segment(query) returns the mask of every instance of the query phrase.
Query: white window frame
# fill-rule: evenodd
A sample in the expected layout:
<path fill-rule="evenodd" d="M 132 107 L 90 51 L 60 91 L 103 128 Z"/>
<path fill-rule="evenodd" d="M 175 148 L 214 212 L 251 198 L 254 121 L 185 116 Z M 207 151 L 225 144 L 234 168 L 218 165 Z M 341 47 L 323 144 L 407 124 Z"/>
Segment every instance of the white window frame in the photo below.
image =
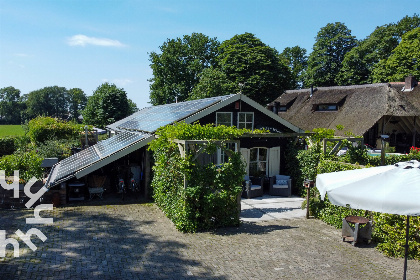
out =
<path fill-rule="evenodd" d="M 217 151 L 217 164 L 220 165 L 224 163 L 225 163 L 225 150 L 221 148 L 218 148 Z M 238 152 L 238 148 L 237 143 L 225 143 L 225 147 L 229 145 L 234 144 L 234 148 L 233 151 Z"/>
<path fill-rule="evenodd" d="M 230 127 L 231 125 L 232 127 L 232 112 L 216 112 L 216 126 L 218 125 L 225 125 Z M 218 115 L 221 114 L 229 114 L 230 116 L 230 124 L 228 125 L 224 124 L 226 123 L 222 123 L 220 124 L 218 121 Z"/>
<path fill-rule="evenodd" d="M 237 128 L 240 128 L 240 124 L 245 124 L 244 127 L 245 128 L 247 128 L 253 130 L 254 126 L 254 112 L 238 112 L 238 115 Z M 247 121 L 247 116 L 246 114 L 251 114 L 252 116 L 252 121 L 250 122 Z M 245 114 L 245 120 L 246 121 L 242 122 L 240 120 L 240 116 L 241 114 Z M 248 124 L 251 124 L 251 128 L 248 127 Z"/>
<path fill-rule="evenodd" d="M 268 172 L 269 166 L 268 167 L 269 161 L 269 148 L 265 147 L 254 147 L 250 149 L 249 169 L 249 171 L 250 175 L 254 175 L 250 173 L 252 168 L 251 166 L 255 163 L 257 164 L 257 167 L 262 165 L 259 164 L 261 163 L 265 163 L 265 176 L 268 176 Z M 260 155 L 259 157 L 260 152 L 260 149 L 264 149 L 266 152 L 266 159 L 264 160 L 260 160 Z M 256 161 L 251 159 L 252 150 L 255 150 L 253 149 L 257 149 L 257 156 Z M 259 171 L 258 169 L 257 171 Z"/>

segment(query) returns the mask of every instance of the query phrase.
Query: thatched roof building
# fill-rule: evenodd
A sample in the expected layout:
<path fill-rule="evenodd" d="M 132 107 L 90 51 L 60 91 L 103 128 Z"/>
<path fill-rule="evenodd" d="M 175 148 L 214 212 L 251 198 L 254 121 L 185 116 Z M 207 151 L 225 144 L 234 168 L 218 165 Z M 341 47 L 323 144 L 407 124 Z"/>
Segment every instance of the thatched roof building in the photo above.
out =
<path fill-rule="evenodd" d="M 315 128 L 328 128 L 336 130 L 336 135 L 343 136 L 348 132 L 365 137 L 365 143 L 375 146 L 378 138 L 383 133 L 391 136 L 391 145 L 396 146 L 399 151 L 407 151 L 407 147 L 420 143 L 417 139 L 420 128 L 420 89 L 415 78 L 410 76 L 402 83 L 384 83 L 348 86 L 325 87 L 287 91 L 267 106 L 284 119 L 301 128 L 309 131 Z M 345 128 L 340 131 L 336 129 L 339 124 Z"/>

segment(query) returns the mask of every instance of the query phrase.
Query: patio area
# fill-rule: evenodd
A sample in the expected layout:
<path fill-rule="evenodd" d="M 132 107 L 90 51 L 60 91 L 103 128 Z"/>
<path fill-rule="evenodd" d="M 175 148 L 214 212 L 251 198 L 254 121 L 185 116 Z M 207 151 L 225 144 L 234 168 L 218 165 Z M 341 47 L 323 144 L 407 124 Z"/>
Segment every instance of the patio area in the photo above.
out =
<path fill-rule="evenodd" d="M 123 204 L 110 204 L 94 205 L 73 204 L 42 213 L 42 217 L 54 217 L 53 225 L 26 225 L 25 219 L 34 215 L 32 210 L 0 210 L 0 230 L 6 230 L 6 238 L 17 238 L 15 232 L 18 228 L 25 233 L 32 227 L 36 227 L 49 238 L 44 242 L 33 236 L 32 241 L 39 248 L 34 252 L 20 240 L 20 258 L 12 258 L 12 246 L 8 246 L 6 258 L 0 258 L 0 279 L 197 279 L 402 279 L 403 260 L 387 258 L 375 249 L 373 244 L 355 247 L 341 240 L 341 231 L 331 227 L 318 220 L 298 217 L 302 212 L 296 206 L 302 202 L 288 198 L 264 198 L 242 201 L 242 223 L 240 227 L 218 229 L 213 232 L 204 232 L 193 234 L 184 234 L 177 231 L 174 226 L 154 204 L 139 204 L 128 201 Z M 408 279 L 420 279 L 420 262 L 410 260 L 408 264 Z"/>

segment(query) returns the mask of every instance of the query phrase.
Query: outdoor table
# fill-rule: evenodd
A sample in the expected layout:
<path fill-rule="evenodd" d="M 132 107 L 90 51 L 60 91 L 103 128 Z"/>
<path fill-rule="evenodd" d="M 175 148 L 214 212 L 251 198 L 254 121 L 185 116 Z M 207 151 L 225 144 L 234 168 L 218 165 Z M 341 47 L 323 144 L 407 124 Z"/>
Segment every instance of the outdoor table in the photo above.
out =
<path fill-rule="evenodd" d="M 352 241 L 353 246 L 360 241 L 364 241 L 370 243 L 371 239 L 372 225 L 372 221 L 364 217 L 356 216 L 348 216 L 343 219 L 342 224 L 342 237 L 345 242 L 346 238 Z"/>

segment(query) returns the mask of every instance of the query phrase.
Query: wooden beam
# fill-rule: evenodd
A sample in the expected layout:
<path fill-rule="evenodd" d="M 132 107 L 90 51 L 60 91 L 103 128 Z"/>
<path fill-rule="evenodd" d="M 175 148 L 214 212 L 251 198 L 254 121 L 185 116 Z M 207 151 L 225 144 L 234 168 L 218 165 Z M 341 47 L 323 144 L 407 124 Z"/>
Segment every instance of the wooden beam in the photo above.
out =
<path fill-rule="evenodd" d="M 247 133 L 249 134 L 244 134 L 240 137 L 243 138 L 252 138 L 256 137 L 263 138 L 271 138 L 275 137 L 279 138 L 283 138 L 290 137 L 288 138 L 295 137 L 300 137 L 311 136 L 315 134 L 316 133 L 263 133 L 259 134 Z"/>

